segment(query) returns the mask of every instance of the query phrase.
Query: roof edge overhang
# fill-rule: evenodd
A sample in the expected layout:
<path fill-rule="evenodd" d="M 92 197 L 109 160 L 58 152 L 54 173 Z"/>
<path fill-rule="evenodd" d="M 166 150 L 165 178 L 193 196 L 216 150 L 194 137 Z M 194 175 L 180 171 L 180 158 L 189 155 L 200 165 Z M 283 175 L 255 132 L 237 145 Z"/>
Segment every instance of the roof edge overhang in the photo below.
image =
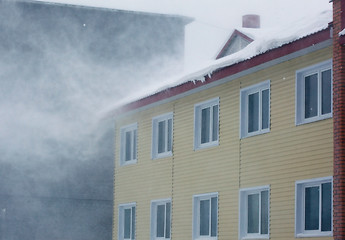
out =
<path fill-rule="evenodd" d="M 304 55 L 330 46 L 332 45 L 332 29 L 330 24 L 329 27 L 320 31 L 309 35 L 271 50 L 235 64 L 215 70 L 211 76 L 207 75 L 205 77 L 205 81 L 189 81 L 177 86 L 171 87 L 149 96 L 124 105 L 109 113 L 106 117 L 111 117 L 115 118 L 124 117 L 136 112 L 142 111 L 155 106 L 175 100 L 224 83 L 266 68 Z"/>

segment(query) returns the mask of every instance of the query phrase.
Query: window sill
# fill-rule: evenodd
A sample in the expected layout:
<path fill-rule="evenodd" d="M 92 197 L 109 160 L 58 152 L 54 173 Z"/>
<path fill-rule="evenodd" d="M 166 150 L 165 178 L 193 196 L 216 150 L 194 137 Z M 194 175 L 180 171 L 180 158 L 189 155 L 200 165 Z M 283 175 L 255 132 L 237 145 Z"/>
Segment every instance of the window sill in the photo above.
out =
<path fill-rule="evenodd" d="M 246 134 L 243 135 L 245 136 L 241 136 L 241 140 L 242 139 L 255 136 L 260 135 L 267 133 L 271 132 L 270 131 L 269 127 L 268 129 L 266 129 L 250 133 Z"/>
<path fill-rule="evenodd" d="M 241 237 L 242 240 L 251 239 L 269 239 L 269 235 L 268 234 L 266 235 L 267 234 L 263 235 L 257 234 L 253 234 L 251 235 L 247 235 L 243 237 Z"/>
<path fill-rule="evenodd" d="M 152 157 L 152 160 L 157 160 L 158 159 L 165 158 L 173 156 L 172 152 L 165 152 L 167 153 L 163 153 L 155 155 Z"/>
<path fill-rule="evenodd" d="M 194 149 L 195 151 L 211 147 L 217 146 L 219 145 L 219 141 L 212 141 L 214 142 L 210 142 L 202 144 L 199 145 L 194 147 Z"/>
<path fill-rule="evenodd" d="M 332 118 L 332 113 L 324 115 L 321 116 L 318 116 L 314 117 L 301 120 L 297 121 L 299 122 L 296 121 L 296 126 L 305 124 L 319 121 L 327 119 Z"/>
<path fill-rule="evenodd" d="M 333 236 L 333 233 L 331 232 L 311 232 L 309 233 L 300 233 L 296 234 L 296 238 L 314 237 L 329 237 Z"/>
<path fill-rule="evenodd" d="M 120 166 L 120 167 L 130 165 L 136 164 L 137 162 L 137 160 L 132 160 L 128 161 L 121 161 Z"/>

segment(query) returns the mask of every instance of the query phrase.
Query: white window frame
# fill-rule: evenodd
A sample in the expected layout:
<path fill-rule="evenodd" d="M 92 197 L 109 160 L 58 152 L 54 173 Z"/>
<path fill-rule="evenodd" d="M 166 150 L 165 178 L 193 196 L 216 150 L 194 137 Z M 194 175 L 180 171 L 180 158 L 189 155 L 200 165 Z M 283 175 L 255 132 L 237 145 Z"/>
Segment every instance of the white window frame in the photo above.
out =
<path fill-rule="evenodd" d="M 121 240 L 135 240 L 136 230 L 136 204 L 134 201 L 133 203 L 129 203 L 121 204 L 118 206 L 118 239 Z M 130 231 L 131 237 L 129 238 L 124 238 L 124 211 L 127 209 L 131 209 L 131 216 Z M 135 216 L 134 223 L 133 222 L 132 216 L 133 206 L 135 210 Z M 134 237 L 132 234 L 132 229 L 133 223 L 134 225 Z"/>
<path fill-rule="evenodd" d="M 173 136 L 173 113 L 171 112 L 158 116 L 154 117 L 152 120 L 152 159 L 162 158 L 172 156 Z M 163 121 L 167 122 L 166 123 L 165 128 L 165 151 L 161 153 L 158 153 L 158 123 Z M 168 149 L 168 141 L 169 143 L 168 134 L 168 120 L 172 121 L 170 141 L 171 145 L 170 148 L 170 152 Z"/>
<path fill-rule="evenodd" d="M 137 129 L 138 129 L 137 125 L 139 124 L 135 123 L 133 124 L 127 125 L 121 128 L 120 133 L 120 166 L 135 164 L 137 161 L 137 154 L 138 140 L 137 142 L 138 137 L 138 133 Z M 134 148 L 134 142 L 135 144 L 135 148 L 136 149 L 131 149 L 131 154 L 133 155 L 134 150 L 135 152 L 135 157 L 132 156 L 132 158 L 133 159 L 125 161 L 126 149 L 126 137 L 125 137 L 127 132 L 132 132 L 132 135 L 135 130 L 136 132 L 136 137 L 132 136 L 131 143 L 132 148 Z"/>
<path fill-rule="evenodd" d="M 270 233 L 270 187 L 271 186 L 267 185 L 266 186 L 262 186 L 250 188 L 246 188 L 240 189 L 239 196 L 239 239 L 269 239 Z M 255 233 L 248 233 L 248 195 L 256 194 L 260 194 L 259 202 L 260 200 L 259 216 L 261 216 L 261 192 L 264 191 L 268 191 L 268 232 L 267 234 Z M 259 229 L 261 229 L 261 217 L 259 220 Z"/>
<path fill-rule="evenodd" d="M 171 237 L 171 222 L 172 210 L 171 199 L 169 198 L 170 199 L 165 199 L 155 200 L 151 201 L 151 230 L 150 232 L 151 240 L 169 240 Z M 165 214 L 164 227 L 165 225 L 164 234 L 166 236 L 162 237 L 158 237 L 156 236 L 157 228 L 157 218 L 156 220 L 157 214 L 157 207 L 161 205 L 165 205 L 165 212 L 166 210 L 166 204 L 169 203 L 170 203 L 170 226 L 169 224 L 170 230 L 170 235 L 168 238 L 166 235 L 166 228 L 167 224 L 166 219 L 167 219 Z"/>
<path fill-rule="evenodd" d="M 266 80 L 266 81 L 241 89 L 240 94 L 240 138 L 244 138 L 270 132 L 270 93 L 271 93 L 270 86 L 270 80 Z M 248 114 L 248 99 L 249 95 L 256 93 L 257 91 L 259 94 L 259 128 L 257 131 L 249 133 L 248 126 L 249 117 Z M 268 114 L 268 128 L 262 129 L 262 91 L 265 91 L 263 90 L 267 90 L 269 91 Z"/>
<path fill-rule="evenodd" d="M 332 225 L 333 217 L 333 176 L 319 178 L 297 181 L 296 180 L 295 187 L 295 237 L 299 238 L 302 237 L 316 237 L 333 236 L 333 223 Z M 324 183 L 332 183 L 331 196 L 331 214 L 332 212 L 331 221 L 331 231 L 321 231 L 321 207 L 319 207 L 320 212 L 319 215 L 319 230 L 304 230 L 305 226 L 305 218 L 304 214 L 305 204 L 305 188 L 307 187 L 320 186 Z M 319 201 L 320 206 L 322 201 Z M 321 190 L 320 192 L 320 199 L 321 197 Z"/>
<path fill-rule="evenodd" d="M 219 104 L 219 97 L 212 99 L 196 104 L 195 103 L 194 110 L 194 150 L 215 146 L 219 145 L 219 109 L 220 111 Z M 202 110 L 210 107 L 210 141 L 205 143 L 201 143 L 201 116 Z M 218 126 L 216 130 L 217 138 L 217 140 L 213 141 L 212 142 L 213 134 L 214 136 L 212 125 L 213 127 L 213 119 L 211 116 L 213 116 L 213 106 L 218 106 L 218 117 L 217 115 L 218 122 Z"/>
<path fill-rule="evenodd" d="M 333 80 L 332 71 L 333 73 L 332 64 L 332 60 L 328 60 L 296 71 L 296 76 L 295 93 L 296 95 L 295 106 L 296 111 L 295 116 L 295 124 L 298 125 L 317 121 L 333 117 L 332 116 L 333 100 Z M 312 117 L 308 118 L 305 118 L 305 77 L 316 73 L 318 74 L 318 112 L 317 116 Z M 322 104 L 321 99 L 321 90 L 322 92 L 320 73 L 331 69 L 331 112 L 326 114 L 321 114 L 321 108 Z"/>
<path fill-rule="evenodd" d="M 193 230 L 192 232 L 193 240 L 199 239 L 208 240 L 217 240 L 218 238 L 218 211 L 219 201 L 218 194 L 216 191 L 215 193 L 211 193 L 195 195 L 193 197 L 193 224 L 192 228 Z M 215 197 L 217 198 L 217 229 L 216 236 L 210 236 L 211 234 L 211 206 L 209 216 L 210 217 L 209 222 L 210 220 L 209 227 L 209 236 L 200 236 L 200 201 L 205 200 L 209 200 L 211 205 L 211 199 Z"/>

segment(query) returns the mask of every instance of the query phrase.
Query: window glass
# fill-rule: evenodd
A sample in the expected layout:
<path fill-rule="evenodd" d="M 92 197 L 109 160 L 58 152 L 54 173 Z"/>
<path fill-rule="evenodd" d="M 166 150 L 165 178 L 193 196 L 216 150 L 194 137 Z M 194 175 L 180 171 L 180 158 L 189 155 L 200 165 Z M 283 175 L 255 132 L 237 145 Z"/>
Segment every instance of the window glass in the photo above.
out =
<path fill-rule="evenodd" d="M 165 138 L 166 126 L 165 127 L 166 122 L 164 121 L 160 121 L 158 124 L 158 153 L 166 152 L 165 151 L 165 142 L 166 136 Z"/>
<path fill-rule="evenodd" d="M 332 113 L 331 112 L 331 99 L 332 95 L 331 88 L 331 77 L 332 79 L 331 73 L 331 69 L 322 72 L 322 101 L 321 99 L 322 105 L 322 114 Z"/>
<path fill-rule="evenodd" d="M 131 160 L 131 150 L 132 152 L 131 143 L 131 132 L 129 131 L 128 130 L 125 134 L 126 143 L 125 148 L 125 160 L 127 161 Z"/>
<path fill-rule="evenodd" d="M 170 215 L 171 209 L 171 205 L 170 203 L 166 203 L 166 238 L 170 238 L 170 225 L 171 225 L 170 221 L 171 217 Z"/>
<path fill-rule="evenodd" d="M 248 195 L 248 233 L 258 233 L 259 231 L 259 194 L 251 194 L 253 195 Z"/>
<path fill-rule="evenodd" d="M 259 130 L 259 93 L 257 92 L 258 93 L 250 94 L 248 97 L 248 131 L 249 133 L 254 132 Z"/>
<path fill-rule="evenodd" d="M 262 129 L 266 129 L 269 128 L 269 91 L 270 90 L 266 89 L 262 91 Z"/>
<path fill-rule="evenodd" d="M 305 79 L 305 118 L 308 118 L 313 117 L 318 115 L 318 74 L 312 74 L 314 75 L 306 76 Z"/>
<path fill-rule="evenodd" d="M 126 239 L 130 239 L 131 235 L 131 209 L 125 209 L 124 212 L 124 238 Z"/>
<path fill-rule="evenodd" d="M 210 200 L 201 200 L 200 203 L 200 236 L 208 236 L 209 234 L 209 222 L 210 204 Z"/>
<path fill-rule="evenodd" d="M 262 191 L 261 194 L 261 234 L 268 234 L 268 213 L 269 209 L 268 208 L 268 191 Z"/>
<path fill-rule="evenodd" d="M 321 231 L 331 231 L 332 221 L 332 187 L 331 183 L 324 183 L 320 186 L 322 186 L 322 196 L 321 203 L 322 201 L 321 208 Z"/>
<path fill-rule="evenodd" d="M 168 119 L 168 136 L 167 149 L 168 147 L 167 151 L 172 151 L 172 119 Z"/>
<path fill-rule="evenodd" d="M 318 230 L 319 228 L 319 187 L 317 186 L 315 187 L 309 187 L 305 188 L 305 230 Z"/>
<path fill-rule="evenodd" d="M 213 119 L 212 123 L 213 121 L 212 137 L 212 141 L 214 141 L 218 140 L 218 115 L 219 117 L 218 112 L 218 105 L 214 105 L 216 106 L 213 106 Z"/>
<path fill-rule="evenodd" d="M 215 197 L 211 198 L 211 236 L 217 236 L 217 220 L 218 206 L 217 199 L 218 198 Z"/>
<path fill-rule="evenodd" d="M 135 218 L 136 220 L 135 216 L 136 212 L 135 214 L 135 207 L 132 207 L 132 224 L 131 235 L 131 239 L 135 239 L 135 223 L 136 221 Z"/>
<path fill-rule="evenodd" d="M 157 237 L 164 237 L 164 231 L 165 225 L 164 227 L 165 215 L 165 205 L 158 205 L 157 208 L 157 222 L 156 220 L 157 226 Z"/>
<path fill-rule="evenodd" d="M 210 124 L 210 108 L 203 108 L 201 112 L 201 143 L 205 143 L 209 142 Z"/>
<path fill-rule="evenodd" d="M 137 155 L 137 148 L 136 144 L 137 134 L 137 130 L 133 130 L 133 150 L 132 148 L 133 152 L 132 159 L 136 159 L 137 158 L 136 153 Z"/>

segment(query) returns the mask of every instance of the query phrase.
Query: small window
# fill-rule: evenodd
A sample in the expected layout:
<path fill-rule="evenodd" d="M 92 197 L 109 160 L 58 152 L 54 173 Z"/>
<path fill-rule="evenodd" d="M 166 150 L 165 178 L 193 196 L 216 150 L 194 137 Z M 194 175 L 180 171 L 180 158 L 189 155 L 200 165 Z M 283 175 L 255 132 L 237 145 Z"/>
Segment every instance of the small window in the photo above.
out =
<path fill-rule="evenodd" d="M 243 89 L 242 88 L 240 96 L 241 98 L 240 105 L 241 113 L 240 128 L 240 132 L 241 138 L 243 138 L 268 132 L 270 131 L 270 81 L 266 81 Z"/>
<path fill-rule="evenodd" d="M 137 159 L 137 124 L 135 123 L 121 128 L 121 139 L 120 160 L 120 165 L 124 165 L 136 163 Z"/>
<path fill-rule="evenodd" d="M 270 199 L 269 186 L 263 186 L 265 187 L 260 187 L 244 189 L 240 189 L 240 223 L 239 227 L 240 239 L 252 238 L 259 239 L 269 239 L 269 205 Z"/>
<path fill-rule="evenodd" d="M 333 210 L 332 203 L 332 177 L 327 177 L 325 178 L 313 179 L 309 180 L 299 181 L 296 182 L 296 214 L 295 227 L 296 237 L 307 237 L 328 236 L 332 236 L 332 214 Z"/>
<path fill-rule="evenodd" d="M 119 212 L 118 239 L 121 240 L 134 240 L 135 238 L 136 210 L 136 208 L 135 203 L 130 203 L 128 204 L 123 204 L 119 205 Z"/>
<path fill-rule="evenodd" d="M 211 193 L 213 194 L 196 195 L 193 199 L 194 206 L 193 213 L 193 239 L 199 239 L 203 238 L 212 239 L 217 239 L 218 223 L 218 193 Z"/>
<path fill-rule="evenodd" d="M 219 125 L 219 97 L 211 100 L 201 103 L 195 105 L 195 119 L 194 128 L 195 128 L 194 135 L 195 133 L 194 140 L 194 149 L 198 149 L 206 147 L 218 145 Z"/>
<path fill-rule="evenodd" d="M 173 132 L 172 134 L 173 128 L 173 113 L 169 113 L 153 118 L 152 123 L 152 157 L 153 159 L 170 156 L 172 155 L 172 148 Z"/>
<path fill-rule="evenodd" d="M 151 238 L 152 240 L 159 239 L 170 239 L 171 227 L 171 203 L 170 199 L 166 200 L 161 200 L 153 201 L 151 204 Z"/>
<path fill-rule="evenodd" d="M 296 72 L 296 125 L 312 122 L 332 117 L 332 62 L 331 60 L 300 70 Z"/>

